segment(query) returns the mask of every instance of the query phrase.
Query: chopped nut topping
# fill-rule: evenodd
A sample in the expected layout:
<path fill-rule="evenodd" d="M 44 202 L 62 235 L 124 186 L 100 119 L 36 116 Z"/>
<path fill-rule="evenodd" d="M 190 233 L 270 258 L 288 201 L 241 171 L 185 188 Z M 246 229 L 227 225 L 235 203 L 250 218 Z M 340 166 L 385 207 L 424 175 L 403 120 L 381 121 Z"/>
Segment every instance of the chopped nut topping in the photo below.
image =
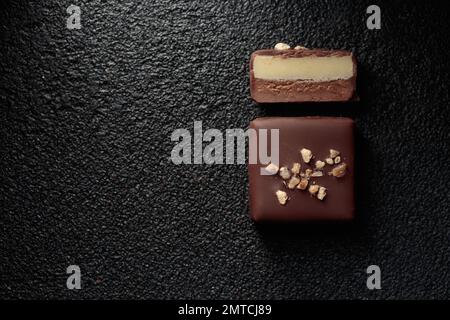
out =
<path fill-rule="evenodd" d="M 330 149 L 330 155 L 324 161 L 320 160 L 314 161 L 314 166 L 311 168 L 305 168 L 304 172 L 301 172 L 302 166 L 300 162 L 294 162 L 289 170 L 287 166 L 280 167 L 272 162 L 264 168 L 270 174 L 278 174 L 283 179 L 282 182 L 285 188 L 291 189 L 308 190 L 311 196 L 316 197 L 321 201 L 323 201 L 327 195 L 327 188 L 324 187 L 316 183 L 313 178 L 323 177 L 326 164 L 332 166 L 331 171 L 327 174 L 339 178 L 340 178 L 346 175 L 348 165 L 344 163 L 339 151 L 334 149 Z M 286 192 L 278 189 L 275 193 L 278 201 L 281 205 L 285 205 L 290 200 Z M 310 163 L 314 157 L 311 150 L 305 148 L 301 148 L 300 153 L 302 158 L 305 163 Z M 306 167 L 311 167 L 312 165 Z"/>
<path fill-rule="evenodd" d="M 288 44 L 282 43 L 277 43 L 274 47 L 275 50 L 286 50 L 291 48 Z"/>
<path fill-rule="evenodd" d="M 288 197 L 286 192 L 279 190 L 277 191 L 276 192 L 276 196 L 278 200 L 278 201 L 281 205 L 285 205 L 287 203 Z"/>
<path fill-rule="evenodd" d="M 318 185 L 312 184 L 314 185 L 310 185 L 308 190 L 311 195 L 315 195 L 319 190 L 319 185 Z"/>
<path fill-rule="evenodd" d="M 289 181 L 287 186 L 288 186 L 289 189 L 293 189 L 299 184 L 300 180 L 298 176 L 293 176 Z"/>
<path fill-rule="evenodd" d="M 323 172 L 321 171 L 314 171 L 311 175 L 311 177 L 321 177 L 323 176 Z"/>
<path fill-rule="evenodd" d="M 298 175 L 300 173 L 301 165 L 300 163 L 293 163 L 293 165 L 291 171 L 293 174 L 297 174 Z"/>
<path fill-rule="evenodd" d="M 272 163 L 269 164 L 269 165 L 265 167 L 265 170 L 272 175 L 276 174 L 278 172 L 279 168 L 278 166 Z"/>
<path fill-rule="evenodd" d="M 302 178 L 300 182 L 297 186 L 297 189 L 304 190 L 307 188 L 308 184 L 308 179 L 304 178 Z"/>
<path fill-rule="evenodd" d="M 325 198 L 326 194 L 326 188 L 324 187 L 320 187 L 318 191 L 317 197 L 319 200 L 323 200 Z"/>
<path fill-rule="evenodd" d="M 312 153 L 311 150 L 304 148 L 300 151 L 303 160 L 305 163 L 309 163 L 312 157 Z"/>
<path fill-rule="evenodd" d="M 340 153 L 340 152 L 334 149 L 330 149 L 329 152 L 330 150 L 330 157 L 333 159 L 339 155 Z"/>
<path fill-rule="evenodd" d="M 343 177 L 346 173 L 347 166 L 346 163 L 343 163 L 333 168 L 331 172 L 329 174 L 333 175 L 335 177 L 339 177 L 337 178 Z"/>
<path fill-rule="evenodd" d="M 320 160 L 318 160 L 317 162 L 316 160 L 315 166 L 317 169 L 321 169 L 325 166 L 325 162 L 324 162 Z"/>
<path fill-rule="evenodd" d="M 286 180 L 290 178 L 291 176 L 290 172 L 287 167 L 281 167 L 279 171 L 279 175 L 284 179 Z"/>
<path fill-rule="evenodd" d="M 310 169 L 306 169 L 304 174 L 303 175 L 304 177 L 309 178 L 311 175 L 313 171 Z"/>

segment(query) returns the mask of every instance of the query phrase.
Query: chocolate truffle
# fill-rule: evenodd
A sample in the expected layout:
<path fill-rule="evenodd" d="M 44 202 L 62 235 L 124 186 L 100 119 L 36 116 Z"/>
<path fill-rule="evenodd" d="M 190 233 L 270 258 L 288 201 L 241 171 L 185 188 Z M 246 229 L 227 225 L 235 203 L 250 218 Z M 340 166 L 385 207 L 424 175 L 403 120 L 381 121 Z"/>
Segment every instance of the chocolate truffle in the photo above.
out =
<path fill-rule="evenodd" d="M 259 157 L 253 164 L 249 160 L 248 171 L 249 176 L 250 216 L 255 221 L 294 221 L 349 220 L 354 217 L 354 141 L 353 133 L 354 125 L 353 119 L 337 117 L 269 117 L 255 119 L 250 123 L 250 128 L 255 130 L 259 140 L 260 130 L 266 134 L 270 150 L 274 141 L 270 141 L 270 129 L 279 129 L 279 163 L 272 163 L 274 158 L 268 163 L 261 163 Z M 250 140 L 250 148 L 257 148 L 259 143 L 255 140 Z"/>

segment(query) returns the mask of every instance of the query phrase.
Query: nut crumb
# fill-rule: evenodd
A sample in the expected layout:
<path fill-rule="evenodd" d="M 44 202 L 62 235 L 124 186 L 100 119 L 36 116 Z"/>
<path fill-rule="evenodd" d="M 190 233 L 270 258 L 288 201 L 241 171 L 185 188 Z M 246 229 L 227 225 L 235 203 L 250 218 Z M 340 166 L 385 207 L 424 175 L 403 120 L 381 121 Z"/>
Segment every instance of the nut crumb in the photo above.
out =
<path fill-rule="evenodd" d="M 311 177 L 321 177 L 323 176 L 323 172 L 321 171 L 314 171 L 311 175 Z"/>
<path fill-rule="evenodd" d="M 310 177 L 313 171 L 310 169 L 306 169 L 303 175 L 303 177 L 308 178 Z"/>
<path fill-rule="evenodd" d="M 307 49 L 307 48 L 303 46 L 298 45 L 293 48 L 296 50 Z"/>
<path fill-rule="evenodd" d="M 326 158 L 325 161 L 327 164 L 332 165 L 334 164 L 334 162 L 332 158 Z"/>
<path fill-rule="evenodd" d="M 335 177 L 339 177 L 337 178 L 343 177 L 346 173 L 347 166 L 346 163 L 343 163 L 333 168 L 331 172 L 329 174 L 333 175 Z"/>
<path fill-rule="evenodd" d="M 279 170 L 279 175 L 285 180 L 289 179 L 291 176 L 290 172 L 287 167 L 281 167 Z"/>
<path fill-rule="evenodd" d="M 318 185 L 312 184 L 314 185 L 310 185 L 308 190 L 311 195 L 315 195 L 319 190 L 320 186 L 319 188 L 319 185 Z"/>
<path fill-rule="evenodd" d="M 334 160 L 335 165 L 336 164 L 339 164 L 341 161 L 341 157 L 340 156 L 336 156 Z"/>
<path fill-rule="evenodd" d="M 297 189 L 304 190 L 307 188 L 308 184 L 308 179 L 304 178 L 302 178 L 300 182 L 297 186 Z"/>
<path fill-rule="evenodd" d="M 274 175 L 278 172 L 279 168 L 278 166 L 272 163 L 269 164 L 269 165 L 265 167 L 265 170 L 269 173 L 271 174 L 269 175 Z"/>
<path fill-rule="evenodd" d="M 291 48 L 288 44 L 284 43 L 277 43 L 274 47 L 275 50 L 287 50 Z"/>
<path fill-rule="evenodd" d="M 321 169 L 325 166 L 325 162 L 324 162 L 320 160 L 318 160 L 317 162 L 316 160 L 315 166 L 317 169 Z"/>
<path fill-rule="evenodd" d="M 281 205 L 285 205 L 287 203 L 288 197 L 286 192 L 279 190 L 277 191 L 276 192 L 276 196 L 278 200 L 278 201 Z"/>
<path fill-rule="evenodd" d="M 340 153 L 340 152 L 334 149 L 330 149 L 329 152 L 330 150 L 330 157 L 333 159 L 339 155 Z"/>
<path fill-rule="evenodd" d="M 293 165 L 291 171 L 294 174 L 298 175 L 300 172 L 301 168 L 301 164 L 299 163 L 293 163 Z"/>
<path fill-rule="evenodd" d="M 319 200 L 323 200 L 325 198 L 326 194 L 326 188 L 324 187 L 320 187 L 318 191 L 317 197 Z"/>
<path fill-rule="evenodd" d="M 295 176 L 293 176 L 289 181 L 287 185 L 287 186 L 289 189 L 293 189 L 298 185 L 300 181 L 299 177 Z"/>
<path fill-rule="evenodd" d="M 300 151 L 303 160 L 305 163 L 309 163 L 312 157 L 312 153 L 311 150 L 304 148 Z"/>

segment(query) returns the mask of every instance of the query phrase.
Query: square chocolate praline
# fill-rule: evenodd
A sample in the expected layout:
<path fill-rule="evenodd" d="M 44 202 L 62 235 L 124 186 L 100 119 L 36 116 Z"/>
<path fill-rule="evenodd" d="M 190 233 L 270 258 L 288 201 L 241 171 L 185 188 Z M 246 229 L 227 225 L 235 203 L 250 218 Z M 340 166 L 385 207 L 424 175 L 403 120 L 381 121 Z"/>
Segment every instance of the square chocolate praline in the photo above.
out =
<path fill-rule="evenodd" d="M 309 184 L 315 183 L 327 188 L 325 199 L 321 200 L 311 195 L 307 190 L 289 189 L 278 174 L 274 175 L 262 175 L 260 169 L 268 165 L 260 163 L 259 156 L 256 164 L 249 163 L 248 168 L 249 180 L 250 212 L 251 218 L 255 221 L 327 221 L 349 220 L 353 219 L 355 210 L 354 203 L 354 125 L 353 119 L 337 117 L 269 117 L 254 119 L 249 126 L 259 133 L 259 129 L 279 129 L 279 167 L 287 166 L 290 170 L 294 162 L 300 163 L 302 173 L 308 168 L 314 170 L 316 160 L 325 161 L 330 155 L 330 148 L 340 151 L 341 162 L 347 165 L 346 174 L 342 177 L 338 178 L 328 174 L 337 164 L 330 165 L 326 164 L 323 170 L 323 176 L 310 178 Z M 313 157 L 308 164 L 304 162 L 300 153 L 302 147 L 312 151 Z M 277 189 L 286 192 L 289 198 L 285 205 L 280 204 L 276 196 Z M 268 142 L 271 135 L 267 132 Z"/>

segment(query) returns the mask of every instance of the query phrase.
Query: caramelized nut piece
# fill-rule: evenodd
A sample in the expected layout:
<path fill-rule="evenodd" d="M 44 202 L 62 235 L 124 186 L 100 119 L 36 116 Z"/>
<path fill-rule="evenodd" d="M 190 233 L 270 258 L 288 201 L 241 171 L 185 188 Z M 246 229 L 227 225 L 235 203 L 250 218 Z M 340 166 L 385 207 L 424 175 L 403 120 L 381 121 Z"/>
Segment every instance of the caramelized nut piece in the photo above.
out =
<path fill-rule="evenodd" d="M 330 157 L 333 159 L 339 155 L 340 153 L 340 152 L 334 149 L 330 149 Z"/>
<path fill-rule="evenodd" d="M 331 174 L 332 175 L 339 178 L 344 176 L 346 173 L 347 166 L 346 163 L 343 163 L 339 165 L 332 169 Z"/>
<path fill-rule="evenodd" d="M 276 196 L 278 200 L 278 201 L 281 205 L 285 205 L 288 199 L 287 193 L 283 191 L 279 190 L 277 191 L 276 192 Z"/>
<path fill-rule="evenodd" d="M 341 162 L 341 158 L 342 157 L 339 156 L 335 157 L 334 162 L 336 164 L 340 163 Z"/>
<path fill-rule="evenodd" d="M 323 200 L 325 198 L 326 194 L 326 188 L 324 187 L 320 187 L 318 191 L 317 197 L 319 200 Z"/>
<path fill-rule="evenodd" d="M 278 166 L 272 163 L 269 164 L 269 165 L 265 167 L 265 170 L 272 175 L 276 174 L 277 173 L 279 169 Z"/>
<path fill-rule="evenodd" d="M 334 162 L 332 158 L 326 158 L 325 161 L 327 164 L 332 165 L 334 164 Z"/>
<path fill-rule="evenodd" d="M 308 190 L 311 195 L 315 195 L 319 190 L 319 185 L 310 185 Z"/>
<path fill-rule="evenodd" d="M 323 172 L 321 171 L 314 171 L 311 175 L 311 177 L 321 177 L 323 176 Z"/>
<path fill-rule="evenodd" d="M 325 162 L 324 162 L 320 160 L 318 160 L 317 162 L 316 160 L 315 166 L 317 169 L 321 169 L 325 166 Z"/>
<path fill-rule="evenodd" d="M 302 178 L 300 182 L 297 186 L 297 189 L 304 190 L 307 188 L 308 184 L 308 179 L 304 178 Z"/>
<path fill-rule="evenodd" d="M 300 181 L 299 177 L 295 176 L 293 176 L 289 181 L 287 186 L 288 186 L 289 189 L 293 189 L 298 185 Z"/>
<path fill-rule="evenodd" d="M 293 165 L 291 171 L 294 174 L 298 175 L 300 173 L 301 165 L 300 163 L 293 163 Z"/>
<path fill-rule="evenodd" d="M 304 148 L 300 151 L 303 160 L 305 163 L 309 163 L 312 157 L 312 153 L 311 150 Z"/>
<path fill-rule="evenodd" d="M 279 171 L 280 176 L 284 179 L 286 180 L 290 178 L 291 176 L 290 172 L 287 167 L 281 167 Z"/>
<path fill-rule="evenodd" d="M 275 50 L 287 50 L 291 48 L 288 44 L 282 43 L 277 43 L 274 47 Z"/>

